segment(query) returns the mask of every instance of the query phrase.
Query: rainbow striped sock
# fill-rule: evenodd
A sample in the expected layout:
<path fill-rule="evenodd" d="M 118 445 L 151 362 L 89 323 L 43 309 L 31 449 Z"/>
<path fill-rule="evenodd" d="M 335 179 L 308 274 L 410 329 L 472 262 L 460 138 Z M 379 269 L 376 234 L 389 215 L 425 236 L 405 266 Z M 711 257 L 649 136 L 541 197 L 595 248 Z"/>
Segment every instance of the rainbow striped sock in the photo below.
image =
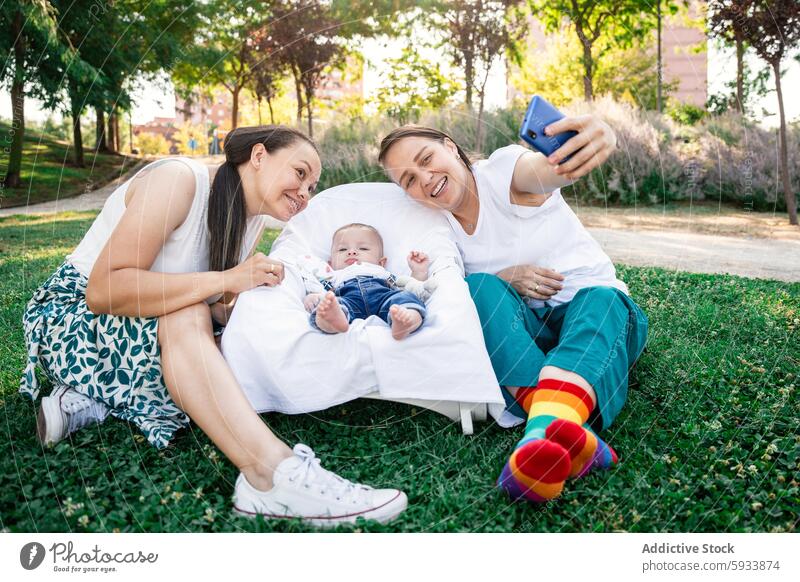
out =
<path fill-rule="evenodd" d="M 523 405 L 529 412 L 525 435 L 509 458 L 498 480 L 498 486 L 505 490 L 512 498 L 523 498 L 537 502 L 543 502 L 561 495 L 566 478 L 581 476 L 594 466 L 607 462 L 608 455 L 615 456 L 608 445 L 600 446 L 597 435 L 581 426 L 586 422 L 593 407 L 592 400 L 584 389 L 572 383 L 551 379 L 540 380 L 535 389 L 520 389 L 517 394 Z"/>
<path fill-rule="evenodd" d="M 582 427 L 586 433 L 584 441 L 578 434 L 573 435 L 574 428 L 562 427 L 565 431 L 562 437 L 562 444 L 571 454 L 571 477 L 580 478 L 596 468 L 603 469 L 609 469 L 618 462 L 618 457 L 613 448 L 609 445 L 592 430 L 587 422 L 583 422 Z M 538 387 L 520 387 L 514 396 L 515 400 L 525 412 L 529 414 L 534 392 Z M 575 442 L 583 442 L 583 447 L 577 447 Z M 589 451 L 594 447 L 594 453 L 590 455 Z M 597 445 L 592 445 L 596 441 Z"/>

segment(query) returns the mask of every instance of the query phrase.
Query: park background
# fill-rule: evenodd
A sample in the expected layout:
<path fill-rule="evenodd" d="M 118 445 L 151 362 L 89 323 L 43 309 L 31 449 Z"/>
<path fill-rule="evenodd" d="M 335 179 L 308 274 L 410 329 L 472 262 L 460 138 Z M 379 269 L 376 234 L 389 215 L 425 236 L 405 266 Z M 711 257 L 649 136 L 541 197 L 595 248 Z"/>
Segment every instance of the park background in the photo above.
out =
<path fill-rule="evenodd" d="M 0 363 L 0 405 L 4 422 L 0 468 L 0 527 L 7 531 L 190 531 L 299 530 L 299 524 L 270 524 L 233 518 L 226 496 L 236 475 L 199 430 L 185 431 L 167 451 L 154 451 L 128 426 L 116 421 L 82 431 L 48 451 L 35 441 L 35 406 L 15 393 L 25 357 L 20 315 L 33 292 L 73 249 L 116 184 L 152 158 L 179 153 L 219 164 L 223 137 L 235 126 L 274 122 L 295 125 L 319 142 L 324 163 L 320 189 L 343 183 L 386 180 L 376 161 L 378 139 L 398 123 L 417 122 L 443 128 L 479 157 L 515 141 L 527 99 L 539 93 L 567 113 L 594 112 L 618 133 L 620 148 L 603 167 L 562 192 L 614 261 L 652 322 L 649 347 L 633 374 L 630 403 L 608 435 L 624 461 L 617 469 L 580 480 L 560 501 L 541 510 L 509 503 L 492 487 L 494 478 L 519 435 L 485 424 L 469 439 L 443 418 L 401 405 L 358 401 L 313 415 L 264 417 L 287 442 L 310 442 L 331 468 L 357 480 L 401 486 L 411 494 L 411 508 L 395 525 L 361 527 L 374 531 L 793 531 L 797 525 L 798 414 L 797 373 L 800 362 L 800 231 L 795 224 L 800 175 L 800 7 L 796 1 L 575 0 L 376 2 L 215 0 L 13 0 L 1 4 L 3 67 L 0 71 L 0 320 L 4 333 Z M 260 249 L 267 251 L 281 224 L 265 234 Z"/>

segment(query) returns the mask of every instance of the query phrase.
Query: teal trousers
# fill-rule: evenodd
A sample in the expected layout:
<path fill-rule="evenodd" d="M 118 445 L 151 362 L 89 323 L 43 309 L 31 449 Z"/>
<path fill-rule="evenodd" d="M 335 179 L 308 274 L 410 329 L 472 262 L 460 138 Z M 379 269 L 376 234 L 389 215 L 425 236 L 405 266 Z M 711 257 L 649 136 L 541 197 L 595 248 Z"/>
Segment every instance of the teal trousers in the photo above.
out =
<path fill-rule="evenodd" d="M 553 366 L 579 374 L 595 389 L 597 405 L 589 420 L 590 426 L 596 430 L 606 429 L 614 420 L 627 400 L 629 371 L 645 347 L 648 325 L 647 317 L 629 296 L 612 287 L 593 287 L 581 289 L 570 302 L 552 307 L 529 308 L 511 285 L 494 275 L 477 273 L 466 278 L 481 321 L 485 342 L 498 382 L 502 386 L 536 386 L 542 366 Z"/>

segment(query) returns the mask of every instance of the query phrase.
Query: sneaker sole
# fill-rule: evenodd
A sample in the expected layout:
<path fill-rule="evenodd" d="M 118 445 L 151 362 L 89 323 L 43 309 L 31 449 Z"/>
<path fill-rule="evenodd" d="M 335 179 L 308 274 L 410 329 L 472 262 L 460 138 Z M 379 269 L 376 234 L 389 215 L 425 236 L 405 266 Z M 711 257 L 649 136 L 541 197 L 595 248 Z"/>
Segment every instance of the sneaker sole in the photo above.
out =
<path fill-rule="evenodd" d="M 382 505 L 371 509 L 356 513 L 337 516 L 325 517 L 318 516 L 314 517 L 289 516 L 250 512 L 239 508 L 234 505 L 233 511 L 237 514 L 247 517 L 254 518 L 260 515 L 267 519 L 300 519 L 305 523 L 322 528 L 332 528 L 344 523 L 356 523 L 358 518 L 375 521 L 383 524 L 388 523 L 400 515 L 407 507 L 408 503 L 407 496 L 401 491 L 396 496 Z"/>
<path fill-rule="evenodd" d="M 64 438 L 64 430 L 60 406 L 60 398 L 48 397 L 42 398 L 37 417 L 37 436 L 42 444 L 48 446 L 55 444 Z"/>

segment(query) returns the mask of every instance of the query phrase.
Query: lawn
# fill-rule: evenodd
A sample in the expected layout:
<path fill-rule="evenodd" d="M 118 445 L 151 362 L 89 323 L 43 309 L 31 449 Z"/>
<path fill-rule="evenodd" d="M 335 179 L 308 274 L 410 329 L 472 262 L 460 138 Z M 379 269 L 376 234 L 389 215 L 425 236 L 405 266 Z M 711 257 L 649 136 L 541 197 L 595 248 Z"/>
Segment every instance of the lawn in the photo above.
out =
<path fill-rule="evenodd" d="M 21 186 L 17 188 L 0 190 L 0 207 L 6 208 L 72 197 L 97 188 L 127 171 L 137 162 L 138 158 L 115 154 L 97 154 L 92 150 L 84 149 L 85 167 L 80 169 L 73 164 L 74 154 L 71 144 L 31 130 L 26 130 L 23 152 L 21 179 Z M 0 168 L 4 174 L 8 166 L 8 153 L 4 151 L 0 157 Z M 10 130 L 9 125 L 0 123 L 0 135 L 7 135 Z"/>
<path fill-rule="evenodd" d="M 410 495 L 408 512 L 389 526 L 359 524 L 359 531 L 477 531 L 492 532 L 659 531 L 793 531 L 797 528 L 800 400 L 797 391 L 800 362 L 800 285 L 722 276 L 694 275 L 649 268 L 620 268 L 621 274 L 651 319 L 650 345 L 633 373 L 629 402 L 614 426 L 604 434 L 620 453 L 621 465 L 570 484 L 560 500 L 543 507 L 509 503 L 492 485 L 520 432 L 480 423 L 474 436 L 463 437 L 458 426 L 436 414 L 393 403 L 358 401 L 308 416 L 263 415 L 266 422 L 288 443 L 302 441 L 312 445 L 327 467 L 353 479 L 377 485 L 400 486 Z M 237 473 L 196 426 L 181 432 L 168 450 L 156 451 L 130 425 L 115 420 L 83 430 L 51 449 L 43 450 L 35 437 L 36 406 L 16 392 L 25 354 L 20 318 L 27 298 L 73 248 L 90 224 L 95 213 L 66 213 L 53 217 L 11 217 L 0 220 L 0 323 L 4 340 L 0 354 L 0 525 L 5 531 L 74 532 L 305 531 L 297 522 L 272 523 L 233 516 L 230 498 Z M 277 233 L 269 232 L 262 246 L 265 251 Z"/>

